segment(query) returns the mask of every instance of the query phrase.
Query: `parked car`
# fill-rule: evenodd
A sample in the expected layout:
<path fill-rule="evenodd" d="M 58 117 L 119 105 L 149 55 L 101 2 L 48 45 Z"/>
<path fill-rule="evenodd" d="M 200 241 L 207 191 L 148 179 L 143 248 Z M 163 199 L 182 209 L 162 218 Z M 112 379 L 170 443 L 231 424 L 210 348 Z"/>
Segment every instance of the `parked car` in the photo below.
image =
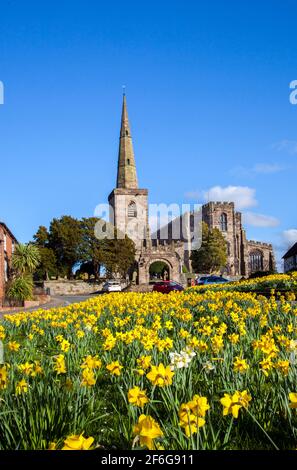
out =
<path fill-rule="evenodd" d="M 166 280 L 164 281 L 156 282 L 153 287 L 153 291 L 159 292 L 162 293 L 169 293 L 173 291 L 183 291 L 184 289 L 182 285 L 174 281 Z"/>
<path fill-rule="evenodd" d="M 229 282 L 229 280 L 220 276 L 210 275 L 212 276 L 203 276 L 196 281 L 196 285 L 205 285 L 210 284 L 225 283 Z"/>
<path fill-rule="evenodd" d="M 121 284 L 120 281 L 114 280 L 109 280 L 103 285 L 102 290 L 104 292 L 121 292 L 122 290 Z"/>

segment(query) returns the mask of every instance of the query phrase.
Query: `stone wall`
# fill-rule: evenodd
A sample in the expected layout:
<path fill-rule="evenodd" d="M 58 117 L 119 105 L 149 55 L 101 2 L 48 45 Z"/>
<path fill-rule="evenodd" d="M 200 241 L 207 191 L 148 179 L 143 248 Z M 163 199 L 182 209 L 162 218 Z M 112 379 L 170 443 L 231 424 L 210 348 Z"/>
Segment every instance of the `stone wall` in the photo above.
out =
<path fill-rule="evenodd" d="M 50 288 L 50 296 L 61 295 L 79 295 L 90 294 L 95 292 L 101 290 L 103 282 L 97 283 L 86 282 L 78 280 L 53 280 L 49 281 L 44 281 L 44 289 Z"/>
<path fill-rule="evenodd" d="M 250 274 L 254 271 L 251 268 L 250 261 L 250 257 L 251 253 L 255 252 L 259 252 L 262 254 L 263 258 L 263 271 L 271 271 L 275 269 L 275 262 L 273 248 L 271 244 L 252 240 L 248 240 L 248 251 L 247 255 L 248 265 L 248 274 Z"/>

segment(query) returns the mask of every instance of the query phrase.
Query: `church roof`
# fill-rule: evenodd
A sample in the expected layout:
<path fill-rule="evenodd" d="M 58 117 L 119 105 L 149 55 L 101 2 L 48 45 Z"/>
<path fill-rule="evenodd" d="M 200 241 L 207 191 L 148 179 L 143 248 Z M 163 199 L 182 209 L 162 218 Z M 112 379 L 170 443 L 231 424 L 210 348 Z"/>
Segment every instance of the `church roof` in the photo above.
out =
<path fill-rule="evenodd" d="M 289 258 L 295 255 L 297 255 L 297 241 L 287 252 L 283 257 L 283 259 Z"/>

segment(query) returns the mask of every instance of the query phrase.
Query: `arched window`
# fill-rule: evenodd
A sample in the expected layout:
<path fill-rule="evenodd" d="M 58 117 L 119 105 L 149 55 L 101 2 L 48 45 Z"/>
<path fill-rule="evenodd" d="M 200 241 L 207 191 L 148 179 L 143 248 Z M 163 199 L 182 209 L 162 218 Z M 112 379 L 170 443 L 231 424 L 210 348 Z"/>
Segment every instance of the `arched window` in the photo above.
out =
<path fill-rule="evenodd" d="M 249 258 L 250 264 L 250 268 L 251 272 L 262 271 L 263 269 L 263 253 L 259 250 L 255 250 L 250 253 Z"/>
<path fill-rule="evenodd" d="M 127 159 L 127 164 L 130 165 L 130 159 Z"/>
<path fill-rule="evenodd" d="M 131 218 L 137 217 L 137 210 L 135 202 L 132 201 L 128 206 L 128 217 Z"/>
<path fill-rule="evenodd" d="M 226 213 L 222 213 L 220 217 L 220 230 L 226 232 L 227 230 L 227 215 Z"/>

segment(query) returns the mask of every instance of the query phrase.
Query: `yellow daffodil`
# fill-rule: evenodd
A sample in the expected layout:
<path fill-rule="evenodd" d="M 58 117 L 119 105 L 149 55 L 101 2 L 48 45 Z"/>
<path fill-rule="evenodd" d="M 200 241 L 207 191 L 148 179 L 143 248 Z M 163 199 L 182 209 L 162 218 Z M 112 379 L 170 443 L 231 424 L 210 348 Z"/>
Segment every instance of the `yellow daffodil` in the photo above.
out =
<path fill-rule="evenodd" d="M 142 414 L 138 420 L 138 424 L 135 425 L 133 429 L 134 434 L 138 436 L 140 442 L 140 446 L 147 447 L 150 451 L 156 448 L 154 440 L 163 436 L 163 433 L 159 425 L 151 416 Z"/>
<path fill-rule="evenodd" d="M 167 386 L 172 384 L 172 379 L 174 375 L 174 373 L 169 366 L 165 367 L 162 363 L 157 366 L 151 366 L 151 370 L 150 371 L 146 376 L 153 384 L 154 385 L 161 387 Z"/>
<path fill-rule="evenodd" d="M 94 437 L 85 438 L 84 439 L 83 434 L 79 435 L 71 435 L 66 438 L 64 442 L 64 447 L 63 445 L 62 450 L 89 450 L 92 445 L 94 441 Z"/>
<path fill-rule="evenodd" d="M 121 370 L 123 367 L 124 366 L 120 365 L 119 361 L 114 361 L 106 366 L 106 369 L 113 375 L 119 376 L 121 374 Z"/>
<path fill-rule="evenodd" d="M 147 403 L 149 402 L 149 400 L 146 394 L 146 392 L 145 390 L 141 390 L 140 387 L 136 386 L 135 387 L 129 390 L 128 393 L 128 402 L 135 406 L 142 407 Z"/>
<path fill-rule="evenodd" d="M 16 395 L 20 395 L 20 394 L 28 392 L 28 383 L 23 379 L 17 383 L 16 386 Z"/>

